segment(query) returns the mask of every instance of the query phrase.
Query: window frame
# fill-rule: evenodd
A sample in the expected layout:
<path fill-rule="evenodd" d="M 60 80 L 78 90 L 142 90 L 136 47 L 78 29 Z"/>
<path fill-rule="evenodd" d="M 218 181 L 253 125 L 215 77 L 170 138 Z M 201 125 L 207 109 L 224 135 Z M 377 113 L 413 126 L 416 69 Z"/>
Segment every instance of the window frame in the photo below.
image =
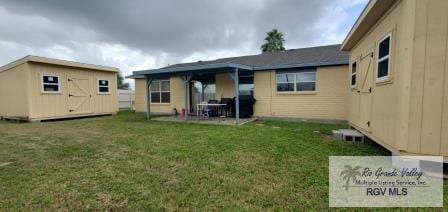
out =
<path fill-rule="evenodd" d="M 356 60 L 352 62 L 350 66 L 350 87 L 354 89 L 357 88 L 358 80 L 358 73 L 357 75 L 358 71 L 358 61 Z M 352 85 L 353 81 L 352 82 L 353 78 L 353 77 L 355 74 L 355 83 L 353 84 Z M 356 68 L 355 71 L 354 73 L 353 71 L 353 66 L 354 64 Z"/>
<path fill-rule="evenodd" d="M 279 93 L 294 93 L 296 89 L 295 86 L 296 88 L 296 73 L 294 72 L 288 72 L 278 73 L 277 71 L 276 76 L 276 91 Z M 278 82 L 278 75 L 281 74 L 286 74 L 284 75 L 290 74 L 294 74 L 294 78 L 293 82 Z M 278 88 L 278 84 L 293 84 L 293 86 L 294 90 L 292 91 L 279 91 Z"/>
<path fill-rule="evenodd" d="M 276 74 L 276 92 L 280 94 L 289 94 L 287 93 L 294 94 L 314 93 L 318 92 L 317 91 L 317 70 L 313 71 L 301 71 L 281 72 L 277 72 Z M 277 75 L 279 75 L 280 74 L 294 74 L 294 82 L 278 82 L 278 78 Z M 297 90 L 297 84 L 300 83 L 310 83 L 310 82 L 314 83 L 314 90 L 300 91 Z M 298 81 L 298 75 L 301 74 L 308 74 L 306 73 L 310 73 L 314 74 L 315 81 Z M 294 90 L 292 91 L 279 91 L 278 88 L 278 84 L 290 84 L 292 83 L 293 85 Z"/>
<path fill-rule="evenodd" d="M 376 83 L 381 83 L 385 82 L 390 81 L 391 71 L 391 61 L 392 41 L 392 32 L 389 32 L 378 41 L 376 45 L 377 52 L 376 54 L 376 58 L 375 79 Z M 382 57 L 383 58 L 379 58 L 380 50 L 380 44 L 388 38 L 389 38 L 389 50 L 387 55 Z M 387 69 L 387 74 L 386 76 L 378 77 L 379 66 L 380 62 L 385 61 L 383 60 L 388 60 Z"/>
<path fill-rule="evenodd" d="M 62 91 L 61 86 L 61 79 L 59 75 L 53 74 L 41 74 L 41 93 L 46 94 L 61 94 Z M 44 77 L 54 77 L 58 78 L 58 82 L 56 83 L 45 83 L 44 81 Z M 44 86 L 46 85 L 57 85 L 58 87 L 58 91 L 45 91 Z"/>
<path fill-rule="evenodd" d="M 163 79 L 161 80 L 154 80 L 151 82 L 150 89 L 150 103 L 153 104 L 162 104 L 167 105 L 171 104 L 171 84 L 170 79 Z M 162 102 L 162 93 L 169 93 L 170 101 L 168 102 Z M 159 102 L 153 102 L 152 99 L 152 94 L 154 93 L 158 93 L 160 95 L 160 99 Z M 162 82 L 168 82 L 170 85 L 169 91 L 163 91 L 162 88 Z M 152 87 L 154 82 L 159 82 L 159 90 L 157 91 L 153 91 Z"/>
<path fill-rule="evenodd" d="M 111 94 L 110 85 L 110 80 L 108 79 L 101 78 L 97 78 L 97 94 L 100 95 L 107 95 Z M 100 91 L 100 87 L 108 87 L 108 92 L 102 92 Z M 108 84 L 109 85 L 105 86 L 100 85 L 100 81 L 102 81 L 103 80 L 108 82 Z"/>

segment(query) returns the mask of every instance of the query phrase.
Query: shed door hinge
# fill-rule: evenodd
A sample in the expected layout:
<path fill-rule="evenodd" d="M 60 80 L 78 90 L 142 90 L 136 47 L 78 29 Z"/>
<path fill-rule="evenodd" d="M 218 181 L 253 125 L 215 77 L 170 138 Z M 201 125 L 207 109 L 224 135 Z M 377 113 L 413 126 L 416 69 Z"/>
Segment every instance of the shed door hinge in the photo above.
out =
<path fill-rule="evenodd" d="M 369 88 L 369 93 L 372 93 L 372 87 Z"/>
<path fill-rule="evenodd" d="M 370 127 L 370 121 L 367 121 L 367 126 Z"/>
<path fill-rule="evenodd" d="M 74 95 L 70 94 L 67 96 L 71 97 Z"/>
<path fill-rule="evenodd" d="M 76 110 L 70 109 L 69 108 L 69 112 L 72 112 Z"/>

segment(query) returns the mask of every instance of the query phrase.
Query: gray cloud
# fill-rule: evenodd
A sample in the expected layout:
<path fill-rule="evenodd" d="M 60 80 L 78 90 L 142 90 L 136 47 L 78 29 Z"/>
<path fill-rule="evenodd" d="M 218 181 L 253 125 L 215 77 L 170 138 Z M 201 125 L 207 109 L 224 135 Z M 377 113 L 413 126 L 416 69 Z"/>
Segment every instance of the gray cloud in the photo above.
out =
<path fill-rule="evenodd" d="M 355 2 L 348 0 L 254 0 L 236 1 L 208 0 L 161 0 L 157 1 L 137 0 L 130 1 L 90 0 L 67 1 L 61 0 L 42 0 L 38 1 L 16 0 L 0 0 L 0 47 L 15 48 L 17 53 L 34 53 L 103 64 L 108 65 L 117 65 L 124 69 L 130 69 L 160 66 L 181 61 L 197 59 L 209 59 L 214 57 L 235 55 L 259 52 L 259 48 L 266 32 L 276 27 L 285 34 L 288 48 L 340 42 L 347 29 L 338 29 L 348 21 L 352 21 L 357 17 L 347 18 L 359 14 L 346 14 L 346 9 L 365 4 L 366 0 Z M 6 50 L 0 50 L 0 63 L 7 63 L 2 58 L 9 58 Z M 127 74 L 130 70 L 124 70 Z"/>

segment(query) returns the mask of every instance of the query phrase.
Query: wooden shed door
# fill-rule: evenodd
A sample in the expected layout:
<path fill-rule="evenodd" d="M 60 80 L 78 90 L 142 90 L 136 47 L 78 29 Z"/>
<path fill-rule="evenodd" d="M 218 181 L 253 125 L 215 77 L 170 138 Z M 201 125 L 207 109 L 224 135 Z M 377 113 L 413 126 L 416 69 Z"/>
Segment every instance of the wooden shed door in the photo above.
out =
<path fill-rule="evenodd" d="M 89 80 L 87 76 L 68 76 L 68 109 L 69 114 L 77 114 L 92 113 L 91 104 L 91 96 L 89 86 Z"/>
<path fill-rule="evenodd" d="M 360 99 L 359 104 L 359 111 L 360 115 L 359 126 L 360 127 L 369 132 L 371 131 L 371 125 L 372 103 L 372 93 L 374 77 L 373 60 L 373 47 L 364 53 L 361 58 L 360 63 L 360 76 L 359 97 Z"/>

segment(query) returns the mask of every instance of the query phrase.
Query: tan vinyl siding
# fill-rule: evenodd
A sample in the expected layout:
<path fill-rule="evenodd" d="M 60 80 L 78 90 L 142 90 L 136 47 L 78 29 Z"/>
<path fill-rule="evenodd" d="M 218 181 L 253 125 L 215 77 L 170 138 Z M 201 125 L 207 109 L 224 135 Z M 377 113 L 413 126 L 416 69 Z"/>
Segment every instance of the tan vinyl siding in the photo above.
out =
<path fill-rule="evenodd" d="M 300 118 L 325 119 L 336 120 L 346 120 L 347 113 L 348 77 L 347 79 L 348 66 L 338 66 L 334 67 L 321 67 L 317 68 L 316 79 L 316 91 L 305 93 L 278 93 L 276 85 L 276 71 L 263 71 L 255 72 L 254 77 L 254 96 L 256 100 L 254 108 L 254 115 L 262 117 L 277 117 Z"/>
<path fill-rule="evenodd" d="M 216 91 L 215 95 L 216 99 L 227 98 L 232 98 L 235 96 L 234 83 L 232 79 L 230 78 L 229 74 L 225 73 L 220 73 L 215 75 Z"/>
<path fill-rule="evenodd" d="M 146 85 L 146 79 L 135 79 L 135 110 L 138 112 L 146 112 L 147 110 L 146 105 L 147 107 L 147 90 L 145 89 Z"/>
<path fill-rule="evenodd" d="M 25 63 L 7 70 L 0 72 L 0 116 L 10 117 L 14 116 L 23 117 L 28 117 L 29 112 L 28 103 L 28 95 L 27 91 L 28 83 L 28 71 L 27 64 Z"/>
<path fill-rule="evenodd" d="M 254 75 L 254 96 L 256 100 L 254 107 L 254 116 L 265 116 L 307 118 L 339 120 L 346 120 L 347 113 L 348 83 L 347 72 L 348 66 L 337 66 L 333 67 L 319 67 L 317 70 L 317 91 L 313 94 L 278 94 L 276 91 L 275 71 L 256 71 Z M 178 77 L 171 77 L 171 104 L 151 104 L 151 111 L 155 113 L 170 113 L 173 107 L 180 112 L 184 106 L 184 88 L 182 80 Z M 215 74 L 216 92 L 216 99 L 227 98 L 234 98 L 234 83 L 228 74 L 225 73 Z M 145 79 L 135 79 L 136 93 L 135 107 L 137 112 L 146 112 L 146 102 Z"/>
<path fill-rule="evenodd" d="M 165 103 L 161 104 L 153 103 L 151 105 L 151 113 L 170 113 L 174 107 L 180 114 L 185 105 L 184 100 L 184 96 L 185 90 L 183 82 L 181 78 L 177 76 L 170 77 L 170 103 Z M 135 108 L 137 112 L 147 112 L 147 90 L 145 89 L 146 85 L 146 79 L 135 79 Z"/>

